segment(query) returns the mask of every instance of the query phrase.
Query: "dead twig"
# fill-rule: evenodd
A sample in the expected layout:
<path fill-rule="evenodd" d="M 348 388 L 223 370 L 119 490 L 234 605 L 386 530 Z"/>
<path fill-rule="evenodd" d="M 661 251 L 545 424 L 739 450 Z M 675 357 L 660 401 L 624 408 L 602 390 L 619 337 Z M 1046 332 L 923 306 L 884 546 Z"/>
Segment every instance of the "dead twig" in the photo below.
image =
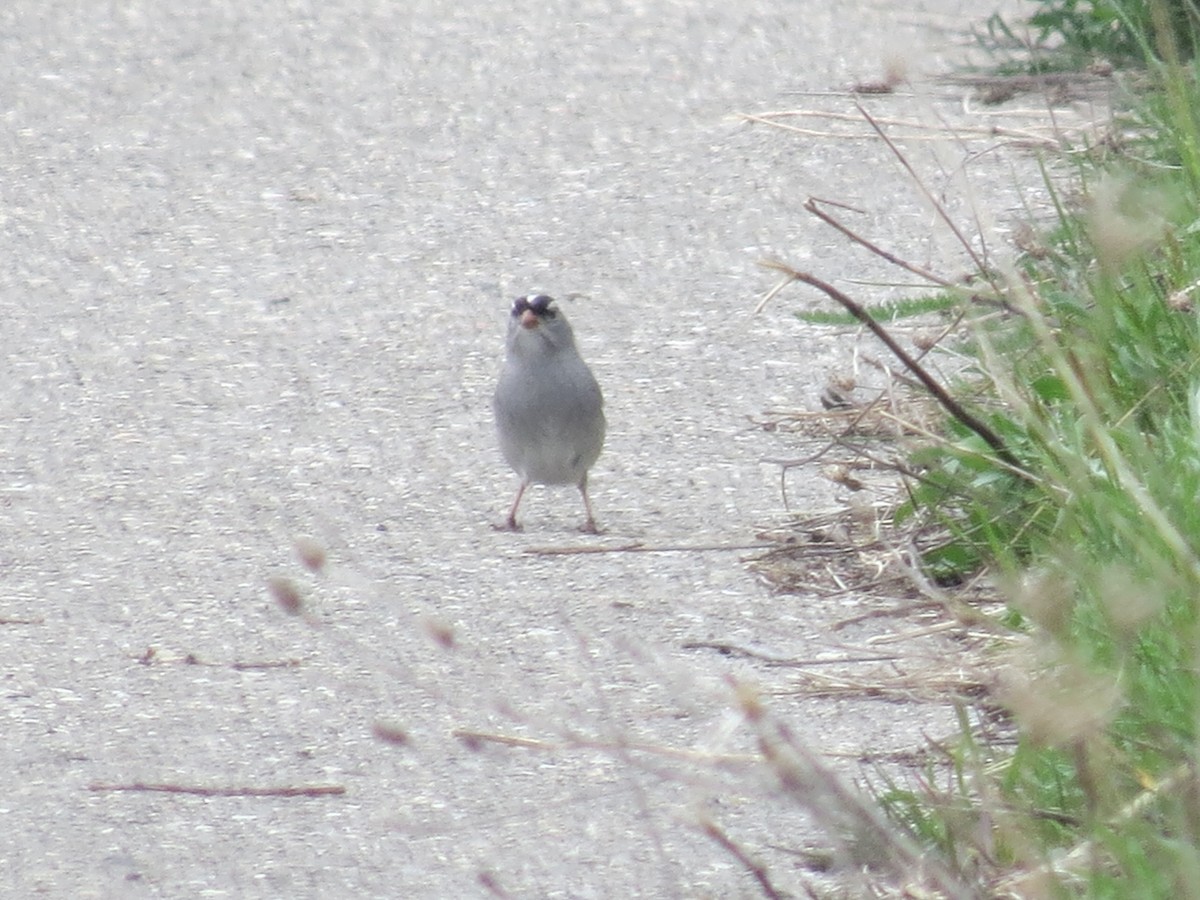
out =
<path fill-rule="evenodd" d="M 299 668 L 302 664 L 301 660 L 294 658 L 278 660 L 215 662 L 205 661 L 192 652 L 178 658 L 163 658 L 154 647 L 148 647 L 134 658 L 143 665 L 154 665 L 170 663 L 213 668 L 227 668 L 237 671 L 248 671 Z"/>
<path fill-rule="evenodd" d="M 261 670 L 285 668 L 297 668 L 301 666 L 301 661 L 297 659 L 285 659 L 287 660 L 251 662 L 246 662 L 236 661 L 230 664 L 230 668 L 236 671 L 244 671 Z"/>
<path fill-rule="evenodd" d="M 526 548 L 523 552 L 530 555 L 546 556 L 577 555 L 605 553 L 641 553 L 738 551 L 768 549 L 777 546 L 773 543 L 729 544 L 666 545 L 649 546 L 639 543 L 625 545 L 600 547 L 582 545 L 561 547 L 546 546 Z"/>
<path fill-rule="evenodd" d="M 856 657 L 844 657 L 824 659 L 798 659 L 769 651 L 756 649 L 732 642 L 705 641 L 701 642 L 687 642 L 681 645 L 682 649 L 711 649 L 726 654 L 735 654 L 761 660 L 775 665 L 798 668 L 803 667 L 858 663 L 895 661 L 901 657 L 895 655 Z"/>
<path fill-rule="evenodd" d="M 712 820 L 706 818 L 701 821 L 700 825 L 702 832 L 737 859 L 757 881 L 763 894 L 772 900 L 782 900 L 783 896 L 773 885 L 769 878 L 765 867 L 751 859 L 745 851 L 716 825 Z"/>
<path fill-rule="evenodd" d="M 828 201 L 809 196 L 804 205 L 805 209 L 842 234 L 885 260 L 930 282 L 949 289 L 959 289 L 954 283 L 928 270 L 910 263 L 861 236 L 822 208 L 817 204 L 828 204 Z"/>
<path fill-rule="evenodd" d="M 860 103 L 855 106 L 907 172 L 918 189 L 932 206 L 935 212 L 962 246 L 978 272 L 986 274 L 988 270 L 984 259 L 979 256 L 975 249 L 950 216 L 943 205 L 936 198 L 920 177 L 909 160 L 896 145 L 873 116 Z M 993 289 L 997 295 L 1001 292 L 992 284 Z"/>
<path fill-rule="evenodd" d="M 591 750 L 609 753 L 634 751 L 668 759 L 705 764 L 752 764 L 760 761 L 759 756 L 740 754 L 722 754 L 641 742 L 610 740 L 600 740 L 574 735 L 559 741 L 549 741 L 467 729 L 455 729 L 451 735 L 471 749 L 476 750 L 486 743 L 550 753 L 558 753 L 575 750 Z"/>
<path fill-rule="evenodd" d="M 210 787 L 169 783 L 153 783 L 133 782 L 124 784 L 93 783 L 88 785 L 88 791 L 105 793 L 122 792 L 139 792 L 185 794 L 216 797 L 312 797 L 344 795 L 347 789 L 339 785 L 325 785 L 270 787 L 240 786 L 230 787 Z"/>
<path fill-rule="evenodd" d="M 1045 135 L 1026 129 L 1015 129 L 997 125 L 977 126 L 950 126 L 941 124 L 933 125 L 918 120 L 892 119 L 877 120 L 890 126 L 910 130 L 899 135 L 905 142 L 922 141 L 945 141 L 948 135 L 958 139 L 1001 140 L 1029 147 L 1038 147 L 1061 152 L 1064 144 L 1062 139 Z M 737 113 L 742 120 L 754 124 L 766 125 L 777 129 L 810 137 L 843 140 L 874 140 L 875 134 L 850 132 L 844 129 L 817 129 L 788 124 L 779 120 L 788 117 L 812 117 L 838 121 L 861 121 L 861 117 L 815 110 L 794 110 L 790 111 L 769 111 L 761 113 Z M 1081 132 L 1095 123 L 1087 123 L 1077 127 Z"/>

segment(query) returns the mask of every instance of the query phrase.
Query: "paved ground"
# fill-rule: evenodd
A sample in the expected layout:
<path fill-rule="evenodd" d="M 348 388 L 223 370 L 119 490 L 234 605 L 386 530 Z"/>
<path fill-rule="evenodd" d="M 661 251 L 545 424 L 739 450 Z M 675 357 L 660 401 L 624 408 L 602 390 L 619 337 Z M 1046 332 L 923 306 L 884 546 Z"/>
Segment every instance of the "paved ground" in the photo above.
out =
<path fill-rule="evenodd" d="M 864 229 L 946 272 L 966 267 L 878 142 L 796 136 L 740 123 L 732 113 L 804 106 L 849 113 L 846 84 L 881 77 L 888 56 L 904 56 L 915 74 L 945 71 L 962 57 L 962 28 L 992 11 L 986 0 L 935 0 L 915 5 L 784 2 L 372 3 L 365 0 L 95 4 L 15 0 L 1 10 L 0 214 L 6 251 L 0 265 L 0 732 L 0 894 L 7 897 L 464 897 L 485 894 L 480 872 L 517 897 L 758 896 L 754 880 L 696 827 L 709 814 L 793 892 L 808 878 L 788 849 L 821 837 L 760 769 L 691 763 L 645 752 L 463 744 L 456 729 L 549 742 L 626 741 L 726 755 L 753 750 L 723 680 L 730 673 L 779 688 L 771 706 L 820 751 L 915 748 L 947 722 L 939 708 L 793 698 L 781 674 L 683 644 L 725 639 L 806 658 L 830 651 L 827 623 L 861 611 L 854 597 L 771 596 L 733 551 L 530 555 L 527 548 L 748 544 L 758 527 L 785 519 L 772 457 L 794 453 L 787 437 L 750 424 L 765 407 L 812 408 L 827 376 L 846 367 L 848 342 L 795 321 L 799 290 L 750 315 L 772 280 L 755 262 L 780 255 L 844 284 L 887 271 L 802 213 L 810 192 L 862 206 Z M 494 444 L 489 405 L 509 298 L 533 290 L 587 295 L 567 306 L 607 397 L 610 440 L 592 477 L 602 538 L 575 534 L 581 511 L 571 491 L 536 490 L 526 502 L 524 535 L 494 532 L 516 487 Z M 1009 158 L 948 145 L 949 166 L 972 176 L 1001 227 L 1016 213 Z M 341 785 L 340 796 L 279 798 L 91 791 L 88 786 L 141 782 L 217 788 Z M 269 575 L 295 577 L 323 628 L 283 616 L 263 590 Z M 790 497 L 806 509 L 832 505 L 835 491 L 810 470 L 791 475 Z M 304 534 L 328 547 L 330 571 L 314 578 L 298 566 L 292 542 Z M 880 114 L 921 113 L 923 102 L 876 98 Z M 404 747 L 372 736 L 379 721 L 406 730 Z M 452 651 L 430 637 L 437 628 L 453 630 Z M 855 287 L 874 300 L 892 288 Z"/>

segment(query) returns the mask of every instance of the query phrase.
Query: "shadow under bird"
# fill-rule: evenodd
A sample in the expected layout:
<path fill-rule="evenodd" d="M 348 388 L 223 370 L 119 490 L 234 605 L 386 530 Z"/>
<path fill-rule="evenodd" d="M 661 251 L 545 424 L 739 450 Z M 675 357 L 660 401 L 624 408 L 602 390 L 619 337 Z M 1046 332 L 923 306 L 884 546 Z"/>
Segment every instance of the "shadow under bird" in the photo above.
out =
<path fill-rule="evenodd" d="M 588 472 L 601 453 L 606 427 L 601 390 L 593 374 L 576 349 L 573 330 L 551 296 L 529 295 L 515 300 L 508 324 L 505 357 L 493 403 L 500 448 L 505 459 L 521 480 L 504 528 L 518 531 L 517 511 L 529 484 L 573 484 L 579 487 L 587 518 L 580 531 L 598 533 L 587 489 Z"/>

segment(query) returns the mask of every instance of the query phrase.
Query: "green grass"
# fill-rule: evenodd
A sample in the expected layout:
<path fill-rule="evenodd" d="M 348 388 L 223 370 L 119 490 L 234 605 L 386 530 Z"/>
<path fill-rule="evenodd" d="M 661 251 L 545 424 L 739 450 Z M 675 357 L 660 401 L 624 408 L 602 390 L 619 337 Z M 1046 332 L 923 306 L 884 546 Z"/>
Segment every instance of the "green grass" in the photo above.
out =
<path fill-rule="evenodd" d="M 991 17 L 978 37 L 981 43 L 994 52 L 1020 51 L 1024 55 L 1033 52 L 1019 64 L 1005 63 L 1003 69 L 1039 72 L 1074 70 L 1101 60 L 1118 64 L 1145 63 L 1157 60 L 1190 59 L 1196 52 L 1200 30 L 1200 8 L 1194 0 L 1038 0 L 1036 8 L 1021 25 L 1015 26 L 997 14 Z"/>
<path fill-rule="evenodd" d="M 1005 621 L 1019 637 L 990 701 L 1003 707 L 1019 737 L 1015 751 L 985 746 L 967 728 L 953 758 L 960 777 L 950 791 L 904 792 L 889 786 L 879 797 L 891 815 L 961 872 L 1016 891 L 1035 872 L 1041 897 L 1200 897 L 1200 776 L 1196 775 L 1200 714 L 1200 312 L 1200 96 L 1197 64 L 1178 62 L 1193 49 L 1192 36 L 1162 32 L 1194 7 L 1060 3 L 1043 5 L 1042 25 L 1082 52 L 1095 52 L 1100 35 L 1128 27 L 1134 47 L 1167 49 L 1164 64 L 1145 52 L 1160 86 L 1137 112 L 1147 137 L 1125 160 L 1079 173 L 1088 202 L 1082 213 L 1064 213 L 1050 239 L 1053 252 L 1023 263 L 1008 281 L 1006 298 L 1020 315 L 978 326 L 974 338 L 979 375 L 963 393 L 1020 464 L 1016 472 L 973 432 L 950 422 L 946 442 L 920 451 L 911 462 L 920 474 L 899 517 L 938 524 L 948 538 L 925 557 L 933 574 L 946 582 L 988 566 L 1007 584 L 1011 611 Z"/>
<path fill-rule="evenodd" d="M 891 302 L 868 307 L 868 312 L 880 322 L 889 323 L 925 314 L 946 312 L 957 308 L 961 303 L 955 298 L 941 293 L 927 296 L 901 299 Z M 850 313 L 833 310 L 808 310 L 795 313 L 799 319 L 809 324 L 828 326 L 854 326 L 859 323 Z"/>
<path fill-rule="evenodd" d="M 857 313 L 803 314 L 805 322 L 835 325 L 889 323 L 914 315 L 952 312 L 970 323 L 970 339 L 955 351 L 972 359 L 954 390 L 942 439 L 915 452 L 906 465 L 908 498 L 894 519 L 941 538 L 924 549 L 923 563 L 933 582 L 950 586 L 987 570 L 1002 587 L 1008 610 L 997 618 L 995 687 L 973 707 L 960 700 L 961 740 L 946 752 L 948 766 L 933 766 L 905 786 L 883 776 L 876 798 L 905 841 L 916 841 L 943 872 L 942 885 L 977 885 L 981 896 L 1200 898 L 1200 320 L 1200 64 L 1194 59 L 1196 6 L 1190 2 L 1089 3 L 1044 1 L 1033 21 L 1038 37 L 1078 60 L 1099 55 L 1136 60 L 1147 66 L 1151 90 L 1128 118 L 1139 137 L 1103 156 L 1078 154 L 1072 187 L 1085 201 L 1068 206 L 1048 181 L 1060 217 L 1040 242 L 1046 251 L 1019 261 L 1009 273 L 980 272 L 994 305 L 977 315 L 949 292 L 876 307 L 867 322 L 863 310 L 812 275 L 792 273 Z"/>

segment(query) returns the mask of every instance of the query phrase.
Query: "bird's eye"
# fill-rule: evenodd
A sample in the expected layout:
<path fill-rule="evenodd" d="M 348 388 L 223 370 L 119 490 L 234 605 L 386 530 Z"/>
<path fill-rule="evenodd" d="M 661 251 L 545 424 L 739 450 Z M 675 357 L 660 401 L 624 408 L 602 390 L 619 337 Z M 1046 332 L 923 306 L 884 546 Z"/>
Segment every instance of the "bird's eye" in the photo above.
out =
<path fill-rule="evenodd" d="M 529 306 L 539 318 L 553 319 L 557 315 L 557 311 L 550 306 L 555 301 L 551 297 L 544 295 L 538 295 L 529 299 Z"/>

